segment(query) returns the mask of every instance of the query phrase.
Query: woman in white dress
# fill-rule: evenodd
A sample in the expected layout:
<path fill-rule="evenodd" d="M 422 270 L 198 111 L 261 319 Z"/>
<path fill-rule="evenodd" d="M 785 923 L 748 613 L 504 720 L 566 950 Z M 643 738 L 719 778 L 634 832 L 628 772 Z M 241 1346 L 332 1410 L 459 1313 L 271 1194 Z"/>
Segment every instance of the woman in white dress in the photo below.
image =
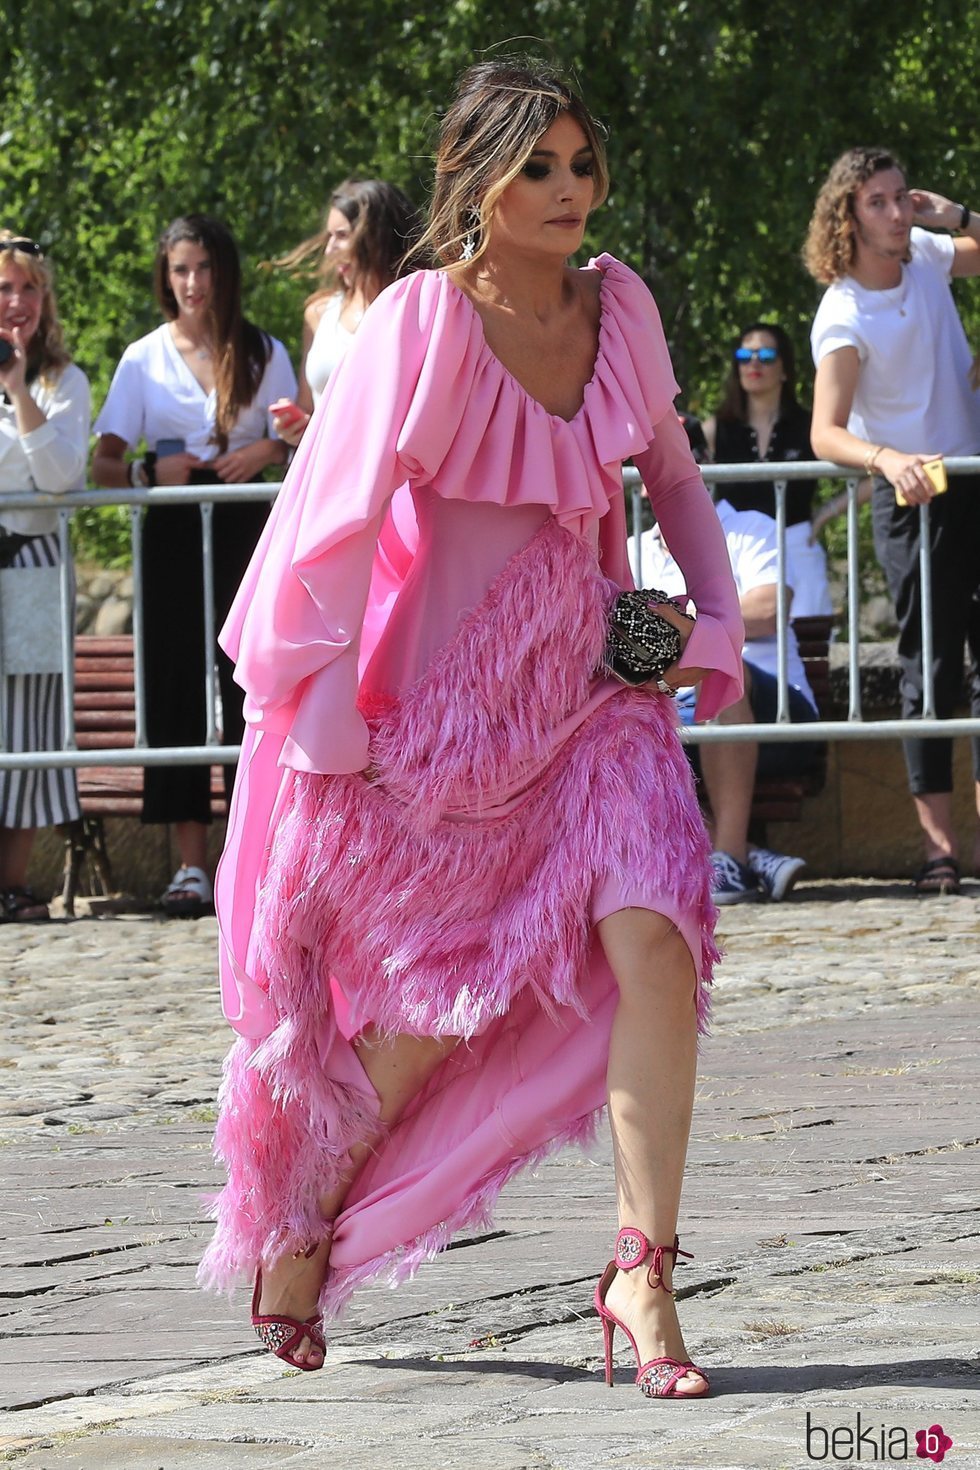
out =
<path fill-rule="evenodd" d="M 315 260 L 319 286 L 305 301 L 299 388 L 296 400 L 284 399 L 273 406 L 277 431 L 290 445 L 297 445 L 315 407 L 371 302 L 408 267 L 403 264 L 421 234 L 422 223 L 412 203 L 400 189 L 386 181 L 372 180 L 345 180 L 331 195 L 322 229 L 275 263 L 289 270 L 302 273 Z M 420 263 L 412 257 L 411 269 Z"/>
<path fill-rule="evenodd" d="M 0 491 L 60 493 L 84 487 L 90 420 L 90 391 L 86 375 L 72 363 L 65 349 L 53 291 L 51 270 L 38 243 L 2 228 L 0 242 Z M 80 814 L 74 771 L 67 769 L 0 772 L 0 921 L 48 919 L 48 909 L 25 885 L 35 829 L 77 819 Z M 4 739 L 8 751 L 58 750 L 62 745 L 62 674 L 48 671 L 5 674 Z M 0 566 L 7 568 L 51 568 L 61 564 L 56 511 L 46 508 L 0 511 Z"/>
<path fill-rule="evenodd" d="M 100 436 L 93 463 L 93 479 L 106 488 L 248 483 L 261 479 L 269 466 L 284 463 L 288 450 L 274 429 L 271 404 L 296 390 L 296 379 L 285 348 L 242 315 L 240 262 L 234 239 L 222 223 L 207 216 L 194 214 L 175 220 L 160 238 L 154 270 L 155 293 L 166 322 L 125 349 L 95 427 Z M 201 517 L 198 505 L 150 507 L 143 528 L 143 599 L 148 741 L 151 746 L 198 746 L 206 740 L 205 661 Z M 207 869 L 207 826 L 211 819 L 209 766 L 150 767 L 144 772 L 143 822 L 173 824 L 180 865 L 162 900 L 165 913 L 193 918 L 212 906 L 212 885 Z M 264 502 L 216 505 L 213 524 L 216 619 L 220 628 L 269 511 Z M 224 742 L 238 745 L 243 729 L 241 692 L 233 682 L 230 662 L 218 652 Z M 148 449 L 142 458 L 125 459 L 143 441 Z M 233 768 L 224 767 L 229 787 Z"/>

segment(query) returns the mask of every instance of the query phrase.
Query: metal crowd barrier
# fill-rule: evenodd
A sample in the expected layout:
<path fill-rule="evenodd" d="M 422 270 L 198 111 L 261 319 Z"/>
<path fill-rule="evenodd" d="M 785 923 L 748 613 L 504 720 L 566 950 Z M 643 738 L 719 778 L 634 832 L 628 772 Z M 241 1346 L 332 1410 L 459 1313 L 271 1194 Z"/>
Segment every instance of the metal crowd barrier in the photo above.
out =
<path fill-rule="evenodd" d="M 0 493 L 0 525 L 5 510 L 51 508 L 57 510 L 61 561 L 60 584 L 64 746 L 58 751 L 11 753 L 6 744 L 6 684 L 0 662 L 0 770 L 119 765 L 134 766 L 234 763 L 241 748 L 220 744 L 214 666 L 215 637 L 213 508 L 216 503 L 271 501 L 279 488 L 274 484 L 245 485 L 174 487 L 141 490 L 72 492 L 62 496 L 33 493 Z M 980 718 L 939 719 L 935 717 L 931 618 L 932 594 L 928 528 L 929 506 L 920 506 L 924 707 L 922 718 L 866 721 L 862 717 L 860 687 L 858 520 L 858 475 L 832 463 L 819 461 L 701 466 L 705 482 L 723 491 L 725 484 L 769 479 L 775 486 L 779 586 L 787 585 L 786 498 L 789 481 L 827 477 L 846 479 L 847 492 L 849 695 L 847 720 L 822 720 L 794 726 L 789 719 L 787 667 L 788 611 L 783 597 L 777 603 L 778 703 L 775 724 L 711 725 L 684 728 L 682 738 L 698 743 L 742 740 L 793 741 L 878 739 L 980 735 Z M 203 746 L 149 747 L 146 743 L 146 675 L 143 647 L 142 580 L 142 511 L 145 506 L 197 503 L 201 509 L 206 649 L 210 651 L 205 676 L 207 731 Z M 74 714 L 74 605 L 69 533 L 70 516 L 81 507 L 128 505 L 132 545 L 135 729 L 132 748 L 82 751 L 77 748 Z M 630 496 L 633 528 L 642 527 L 642 491 L 638 471 L 627 467 L 623 479 Z M 980 473 L 980 457 L 946 459 L 948 475 Z M 639 572 L 639 534 L 633 543 Z"/>
<path fill-rule="evenodd" d="M 861 708 L 859 624 L 860 608 L 858 505 L 859 473 L 827 461 L 797 461 L 728 465 L 701 465 L 705 483 L 723 493 L 725 484 L 770 480 L 774 483 L 778 558 L 778 578 L 781 591 L 787 585 L 786 514 L 787 485 L 794 480 L 821 478 L 844 478 L 847 492 L 848 712 L 846 720 L 822 720 L 792 725 L 788 707 L 787 642 L 790 614 L 783 595 L 777 601 L 777 715 L 775 724 L 703 725 L 681 729 L 682 740 L 697 743 L 761 740 L 792 743 L 819 740 L 875 740 L 910 737 L 937 738 L 980 735 L 980 718 L 938 719 L 935 715 L 932 610 L 932 575 L 929 533 L 929 505 L 920 505 L 920 577 L 922 593 L 923 714 L 917 718 L 864 721 Z M 639 529 L 642 519 L 642 488 L 638 471 L 626 467 L 623 478 L 631 496 L 632 526 Z M 980 457 L 952 457 L 944 459 L 947 475 L 980 474 Z M 640 552 L 638 535 L 634 541 L 634 574 L 639 585 Z"/>

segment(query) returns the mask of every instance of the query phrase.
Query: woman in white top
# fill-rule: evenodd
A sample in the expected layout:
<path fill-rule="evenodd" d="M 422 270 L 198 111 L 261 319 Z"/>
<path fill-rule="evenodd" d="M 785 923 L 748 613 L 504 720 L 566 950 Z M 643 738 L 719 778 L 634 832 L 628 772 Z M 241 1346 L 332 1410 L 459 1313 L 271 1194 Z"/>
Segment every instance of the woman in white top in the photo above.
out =
<path fill-rule="evenodd" d="M 295 391 L 296 379 L 284 347 L 242 316 L 240 258 L 233 237 L 219 221 L 195 213 L 174 221 L 160 238 L 154 270 L 156 296 L 166 322 L 125 350 L 95 428 L 100 436 L 93 463 L 93 479 L 105 487 L 245 483 L 261 479 L 267 466 L 284 463 L 288 451 L 272 424 L 271 404 Z M 201 745 L 205 739 L 205 659 L 201 519 L 197 503 L 148 509 L 143 528 L 143 597 L 148 743 L 157 746 Z M 207 824 L 211 821 L 209 767 L 151 767 L 144 772 L 143 821 L 174 824 L 180 866 L 162 901 L 166 913 L 193 917 L 211 906 L 212 890 L 206 867 Z M 216 618 L 220 627 L 265 521 L 266 504 L 217 504 L 213 521 Z M 238 744 L 243 730 L 241 692 L 232 680 L 230 662 L 218 651 L 224 742 Z M 126 451 L 147 445 L 146 456 L 127 461 Z"/>
<path fill-rule="evenodd" d="M 346 180 L 332 193 L 322 229 L 275 263 L 283 268 L 303 272 L 315 260 L 320 284 L 305 302 L 299 389 L 296 401 L 285 399 L 273 406 L 277 431 L 292 445 L 297 445 L 329 378 L 341 360 L 368 306 L 382 290 L 404 273 L 404 262 L 421 234 L 422 222 L 407 196 L 395 186 L 380 180 Z M 411 269 L 422 263 L 413 258 Z"/>
<path fill-rule="evenodd" d="M 84 486 L 90 422 L 89 382 L 65 351 L 52 285 L 52 272 L 38 244 L 4 229 L 0 231 L 0 441 L 0 491 L 61 493 Z M 35 828 L 78 819 L 80 813 L 74 770 L 0 771 L 0 921 L 47 919 L 48 909 L 25 885 Z M 9 751 L 56 750 L 63 745 L 61 673 L 23 673 L 5 675 L 4 740 Z M 29 569 L 60 565 L 56 510 L 41 508 L 34 510 L 0 510 L 0 567 Z"/>

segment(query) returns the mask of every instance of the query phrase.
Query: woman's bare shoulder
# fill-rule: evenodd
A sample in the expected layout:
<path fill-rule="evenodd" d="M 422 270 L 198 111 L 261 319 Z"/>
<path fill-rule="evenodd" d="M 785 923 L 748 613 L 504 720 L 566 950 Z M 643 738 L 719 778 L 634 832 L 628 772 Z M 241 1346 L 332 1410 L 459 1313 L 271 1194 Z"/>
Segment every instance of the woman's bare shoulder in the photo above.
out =
<path fill-rule="evenodd" d="M 324 313 L 333 298 L 333 292 L 324 292 L 316 295 L 308 300 L 304 309 L 303 318 L 304 324 L 314 333 Z"/>

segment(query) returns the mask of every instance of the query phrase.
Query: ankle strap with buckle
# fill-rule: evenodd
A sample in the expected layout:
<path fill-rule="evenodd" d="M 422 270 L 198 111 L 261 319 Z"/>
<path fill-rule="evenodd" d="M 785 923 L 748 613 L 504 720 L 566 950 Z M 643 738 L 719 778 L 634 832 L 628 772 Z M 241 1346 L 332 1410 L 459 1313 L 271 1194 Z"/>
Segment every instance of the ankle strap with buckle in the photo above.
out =
<path fill-rule="evenodd" d="M 617 1267 L 628 1272 L 640 1266 L 652 1252 L 653 1260 L 647 1271 L 647 1281 L 652 1289 L 660 1288 L 672 1296 L 674 1292 L 664 1284 L 663 1277 L 663 1262 L 665 1254 L 673 1255 L 675 1262 L 679 1256 L 693 1261 L 694 1255 L 679 1248 L 679 1238 L 675 1235 L 673 1244 L 652 1246 L 643 1232 L 634 1227 L 623 1227 L 618 1233 L 614 1260 Z"/>

